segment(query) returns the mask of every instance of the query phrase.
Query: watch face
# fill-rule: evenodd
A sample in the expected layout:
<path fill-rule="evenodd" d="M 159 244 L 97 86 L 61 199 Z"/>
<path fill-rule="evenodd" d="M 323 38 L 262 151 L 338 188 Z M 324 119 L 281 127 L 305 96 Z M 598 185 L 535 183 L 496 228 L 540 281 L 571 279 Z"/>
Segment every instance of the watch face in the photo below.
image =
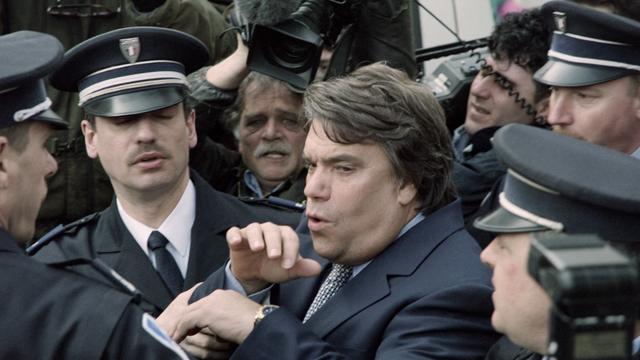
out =
<path fill-rule="evenodd" d="M 254 326 L 255 326 L 261 321 L 270 313 L 274 311 L 280 307 L 276 305 L 263 305 L 258 311 L 258 312 L 255 317 Z"/>
<path fill-rule="evenodd" d="M 278 308 L 278 306 L 272 305 L 266 305 L 262 307 L 262 311 L 263 317 L 274 311 Z"/>

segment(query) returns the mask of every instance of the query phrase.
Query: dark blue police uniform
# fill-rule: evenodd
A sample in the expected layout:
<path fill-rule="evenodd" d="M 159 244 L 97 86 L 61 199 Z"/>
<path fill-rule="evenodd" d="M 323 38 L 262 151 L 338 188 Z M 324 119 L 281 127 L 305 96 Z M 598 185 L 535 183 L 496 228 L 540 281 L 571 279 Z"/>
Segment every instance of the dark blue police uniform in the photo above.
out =
<path fill-rule="evenodd" d="M 204 65 L 208 58 L 207 49 L 197 38 L 176 30 L 156 27 L 129 27 L 108 32 L 89 39 L 68 50 L 60 68 L 51 75 L 52 85 L 58 89 L 79 93 L 80 106 L 90 115 L 110 118 L 141 114 L 172 106 L 184 102 L 188 92 L 186 75 Z M 34 256 L 39 260 L 51 264 L 68 265 L 72 269 L 100 280 L 102 275 L 84 266 L 76 266 L 76 260 L 100 258 L 142 292 L 143 309 L 156 317 L 171 302 L 175 295 L 166 285 L 147 255 L 136 241 L 124 223 L 114 200 L 108 208 L 77 223 L 49 237 L 50 243 Z M 186 272 L 181 290 L 185 290 L 202 281 L 229 257 L 225 234 L 230 227 L 247 225 L 253 222 L 270 222 L 294 226 L 298 223 L 299 214 L 275 209 L 267 206 L 251 206 L 232 196 L 214 190 L 192 170 L 190 177 L 195 189 L 195 217 L 192 224 L 184 224 L 191 229 L 190 247 Z"/>
<path fill-rule="evenodd" d="M 3 302 L 0 320 L 0 359 L 120 359 L 124 358 L 147 359 L 187 359 L 187 355 L 169 338 L 165 335 L 152 318 L 134 304 L 135 298 L 131 294 L 112 287 L 105 286 L 73 273 L 37 262 L 27 257 L 14 238 L 5 229 L 0 229 L 0 296 Z M 68 124 L 50 110 L 51 102 L 46 93 L 43 78 L 58 66 L 62 58 L 62 44 L 52 36 L 28 31 L 22 31 L 0 37 L 0 128 L 6 128 L 28 121 L 44 122 L 60 128 Z"/>

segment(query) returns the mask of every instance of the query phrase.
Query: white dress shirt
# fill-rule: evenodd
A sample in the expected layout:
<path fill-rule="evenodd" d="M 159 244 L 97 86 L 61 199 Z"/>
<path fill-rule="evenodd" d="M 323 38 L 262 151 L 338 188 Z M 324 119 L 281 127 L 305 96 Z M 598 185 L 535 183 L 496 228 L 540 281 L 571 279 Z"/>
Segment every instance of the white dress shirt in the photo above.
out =
<path fill-rule="evenodd" d="M 195 220 L 195 207 L 196 201 L 195 187 L 190 179 L 182 196 L 174 209 L 158 228 L 154 229 L 145 225 L 128 215 L 117 198 L 117 209 L 126 227 L 136 241 L 155 267 L 155 258 L 154 254 L 150 252 L 147 246 L 148 239 L 152 231 L 156 230 L 160 232 L 167 238 L 169 242 L 166 247 L 169 252 L 174 258 L 181 272 L 183 278 L 186 276 L 191 242 L 191 229 Z"/>

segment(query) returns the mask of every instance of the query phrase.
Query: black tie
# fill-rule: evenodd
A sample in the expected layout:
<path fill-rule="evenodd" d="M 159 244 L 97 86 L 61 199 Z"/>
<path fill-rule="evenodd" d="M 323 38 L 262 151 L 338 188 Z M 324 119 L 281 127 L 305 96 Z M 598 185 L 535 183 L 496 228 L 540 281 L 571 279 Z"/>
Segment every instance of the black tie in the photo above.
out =
<path fill-rule="evenodd" d="M 148 241 L 148 246 L 155 256 L 156 268 L 157 271 L 174 297 L 182 291 L 183 283 L 183 278 L 178 266 L 173 257 L 166 248 L 168 241 L 164 235 L 158 231 L 153 231 L 150 235 Z"/>

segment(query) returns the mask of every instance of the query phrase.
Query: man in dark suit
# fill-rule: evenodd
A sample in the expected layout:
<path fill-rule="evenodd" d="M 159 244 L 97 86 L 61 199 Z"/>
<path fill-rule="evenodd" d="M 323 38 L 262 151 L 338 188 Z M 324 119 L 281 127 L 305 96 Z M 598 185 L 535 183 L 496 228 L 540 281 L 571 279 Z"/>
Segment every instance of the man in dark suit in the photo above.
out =
<path fill-rule="evenodd" d="M 0 37 L 0 145 L 0 273 L 0 295 L 3 300 L 3 313 L 0 317 L 0 358 L 5 359 L 158 359 L 188 359 L 183 350 L 163 333 L 152 318 L 135 305 L 135 297 L 124 291 L 101 284 L 55 266 L 42 264 L 27 257 L 21 247 L 32 239 L 35 229 L 35 220 L 47 191 L 46 178 L 57 172 L 57 163 L 44 144 L 55 128 L 65 128 L 68 124 L 50 109 L 51 101 L 47 96 L 43 79 L 62 61 L 63 48 L 59 41 L 50 35 L 28 31 L 21 31 Z"/>
<path fill-rule="evenodd" d="M 495 291 L 492 297 L 495 309 L 491 319 L 495 329 L 503 333 L 515 344 L 531 351 L 526 355 L 521 349 L 505 346 L 506 340 L 500 340 L 486 359 L 540 359 L 542 354 L 557 355 L 558 346 L 552 346 L 549 331 L 552 303 L 551 298 L 526 270 L 532 238 L 546 231 L 568 234 L 594 234 L 618 247 L 636 254 L 640 254 L 640 243 L 637 235 L 640 229 L 640 187 L 637 180 L 640 176 L 640 161 L 622 153 L 553 132 L 521 125 L 508 125 L 497 132 L 493 142 L 498 155 L 508 168 L 504 189 L 500 196 L 500 207 L 493 212 L 477 220 L 474 225 L 482 230 L 494 232 L 497 236 L 482 253 L 481 259 L 494 270 L 492 279 Z M 554 308 L 553 314 L 562 313 L 563 309 Z"/>
<path fill-rule="evenodd" d="M 360 359 L 384 358 L 481 359 L 497 337 L 488 324 L 489 304 L 489 272 L 479 264 L 479 247 L 464 229 L 459 202 L 455 198 L 451 180 L 452 150 L 442 111 L 429 90 L 410 80 L 404 73 L 379 63 L 359 68 L 350 76 L 312 84 L 305 94 L 304 107 L 310 128 L 303 153 L 308 169 L 306 188 L 308 225 L 312 238 L 298 236 L 292 229 L 271 224 L 253 224 L 241 230 L 234 228 L 227 233 L 231 257 L 230 263 L 214 274 L 200 287 L 192 300 L 199 300 L 187 306 L 170 307 L 159 321 L 178 340 L 187 332 L 208 327 L 220 337 L 240 344 L 233 358 L 260 359 L 314 359 L 326 357 Z M 269 295 L 269 305 L 261 306 L 240 293 L 260 301 L 263 295 Z"/>
<path fill-rule="evenodd" d="M 131 27 L 112 31 L 92 38 L 69 50 L 61 66 L 51 77 L 52 85 L 62 90 L 79 92 L 80 105 L 88 116 L 81 124 L 88 155 L 99 160 L 109 176 L 116 195 L 111 206 L 101 213 L 89 216 L 46 237 L 55 239 L 37 254 L 38 258 L 48 263 L 69 263 L 78 258 L 100 258 L 141 291 L 146 310 L 156 317 L 177 294 L 201 281 L 223 263 L 229 254 L 223 235 L 230 226 L 243 226 L 254 221 L 273 221 L 277 223 L 296 224 L 298 215 L 250 206 L 233 197 L 213 190 L 194 172 L 188 170 L 188 152 L 197 142 L 194 113 L 184 102 L 187 89 L 185 74 L 203 66 L 208 57 L 206 47 L 194 37 L 178 31 L 164 28 Z M 80 271 L 89 271 L 82 267 L 75 267 Z"/>

